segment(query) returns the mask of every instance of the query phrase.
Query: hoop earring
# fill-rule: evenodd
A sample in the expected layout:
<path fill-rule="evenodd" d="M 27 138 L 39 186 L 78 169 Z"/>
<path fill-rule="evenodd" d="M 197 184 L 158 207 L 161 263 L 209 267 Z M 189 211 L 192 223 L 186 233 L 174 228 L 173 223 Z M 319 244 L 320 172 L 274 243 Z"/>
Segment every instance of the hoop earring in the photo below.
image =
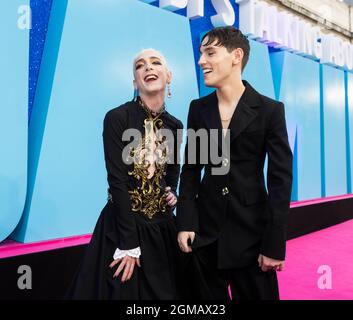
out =
<path fill-rule="evenodd" d="M 170 85 L 169 83 L 167 86 L 167 97 L 170 99 L 172 97 Z"/>

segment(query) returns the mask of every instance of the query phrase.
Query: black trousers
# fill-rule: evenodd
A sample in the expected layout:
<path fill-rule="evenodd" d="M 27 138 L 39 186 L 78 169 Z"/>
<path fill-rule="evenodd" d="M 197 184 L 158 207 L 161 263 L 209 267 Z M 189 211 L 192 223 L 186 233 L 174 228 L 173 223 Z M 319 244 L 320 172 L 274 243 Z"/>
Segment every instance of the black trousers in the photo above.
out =
<path fill-rule="evenodd" d="M 188 263 L 186 273 L 188 276 L 189 289 L 185 294 L 186 299 L 217 300 L 230 300 L 229 291 L 230 287 L 232 301 L 255 300 L 279 300 L 278 283 L 276 273 L 274 270 L 263 272 L 259 266 L 257 261 L 243 268 L 223 269 L 217 269 L 217 243 L 216 243 L 200 248 L 189 254 Z"/>

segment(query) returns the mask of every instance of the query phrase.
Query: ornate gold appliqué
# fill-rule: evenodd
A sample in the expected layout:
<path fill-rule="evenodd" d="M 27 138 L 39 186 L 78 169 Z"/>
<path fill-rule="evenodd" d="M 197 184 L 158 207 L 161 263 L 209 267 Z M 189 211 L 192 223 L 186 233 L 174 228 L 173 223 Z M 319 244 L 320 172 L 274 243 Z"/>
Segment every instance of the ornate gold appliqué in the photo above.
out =
<path fill-rule="evenodd" d="M 167 206 L 166 195 L 161 185 L 161 181 L 166 174 L 167 163 L 168 159 L 168 150 L 167 141 L 158 135 L 158 130 L 163 128 L 163 121 L 159 118 L 164 109 L 154 117 L 148 108 L 139 100 L 140 105 L 144 108 L 148 116 L 144 122 L 145 133 L 136 147 L 131 149 L 129 157 L 131 157 L 134 165 L 133 170 L 127 173 L 139 181 L 138 187 L 133 190 L 129 191 L 130 197 L 132 201 L 132 211 L 142 213 L 151 219 L 158 212 L 165 212 Z"/>

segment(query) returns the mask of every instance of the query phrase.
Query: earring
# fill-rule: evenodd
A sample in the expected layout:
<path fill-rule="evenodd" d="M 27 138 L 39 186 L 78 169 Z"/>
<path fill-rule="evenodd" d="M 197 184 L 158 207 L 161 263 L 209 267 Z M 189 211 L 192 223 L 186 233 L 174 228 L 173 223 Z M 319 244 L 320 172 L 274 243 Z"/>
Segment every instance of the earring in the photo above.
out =
<path fill-rule="evenodd" d="M 136 101 L 137 99 L 138 93 L 138 89 L 136 88 L 134 88 L 134 93 L 133 100 Z"/>
<path fill-rule="evenodd" d="M 171 93 L 170 85 L 168 82 L 167 88 L 168 92 L 167 93 L 167 97 L 170 98 L 171 98 L 172 94 Z"/>

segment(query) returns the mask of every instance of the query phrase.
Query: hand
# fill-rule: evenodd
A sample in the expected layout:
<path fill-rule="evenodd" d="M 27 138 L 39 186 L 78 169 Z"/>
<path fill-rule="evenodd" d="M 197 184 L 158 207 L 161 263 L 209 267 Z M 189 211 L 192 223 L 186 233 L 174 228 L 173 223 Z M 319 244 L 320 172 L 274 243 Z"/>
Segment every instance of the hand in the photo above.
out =
<path fill-rule="evenodd" d="M 166 187 L 165 189 L 166 195 L 166 200 L 167 202 L 170 207 L 174 207 L 175 206 L 177 202 L 177 198 L 173 192 L 171 192 L 171 188 L 170 187 Z"/>
<path fill-rule="evenodd" d="M 114 260 L 108 267 L 113 268 L 117 263 L 121 262 L 119 266 L 115 272 L 113 276 L 113 278 L 118 277 L 121 271 L 124 269 L 123 276 L 122 274 L 121 282 L 123 282 L 128 281 L 131 277 L 133 273 L 135 265 L 136 264 L 140 267 L 141 267 L 139 258 L 129 257 L 131 256 L 125 256 L 125 257 Z"/>
<path fill-rule="evenodd" d="M 273 259 L 260 254 L 258 259 L 259 267 L 261 267 L 262 271 L 266 272 L 269 270 L 281 271 L 284 270 L 284 261 Z"/>
<path fill-rule="evenodd" d="M 192 252 L 192 250 L 191 246 L 188 245 L 188 239 L 192 240 L 191 241 L 191 243 L 193 243 L 195 236 L 195 232 L 187 231 L 183 231 L 178 233 L 178 243 L 181 250 L 182 251 L 186 253 Z"/>

